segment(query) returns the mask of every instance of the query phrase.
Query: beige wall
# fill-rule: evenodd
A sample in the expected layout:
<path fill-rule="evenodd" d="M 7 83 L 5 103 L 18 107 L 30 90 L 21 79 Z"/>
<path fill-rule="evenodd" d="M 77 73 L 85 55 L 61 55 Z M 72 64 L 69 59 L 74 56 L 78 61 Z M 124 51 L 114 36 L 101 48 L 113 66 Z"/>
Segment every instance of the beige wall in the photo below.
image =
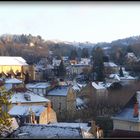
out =
<path fill-rule="evenodd" d="M 53 109 L 49 109 L 51 110 L 48 112 L 48 108 L 46 108 L 41 114 L 39 118 L 39 124 L 46 124 L 50 122 L 51 123 L 56 123 L 57 121 L 56 113 L 55 113 Z"/>
<path fill-rule="evenodd" d="M 135 122 L 125 121 L 117 120 L 113 120 L 113 129 L 127 130 L 134 131 L 140 131 L 140 122 Z"/>
<path fill-rule="evenodd" d="M 18 72 L 22 72 L 20 73 L 28 71 L 30 74 L 30 76 L 31 80 L 35 80 L 35 75 L 34 66 L 29 66 L 31 65 L 25 66 L 16 66 L 12 65 L 14 66 L 0 66 L 0 73 L 4 72 L 5 73 L 11 72 L 10 71 L 11 69 L 14 73 Z M 24 81 L 24 76 L 22 73 L 20 79 L 21 77 Z"/>

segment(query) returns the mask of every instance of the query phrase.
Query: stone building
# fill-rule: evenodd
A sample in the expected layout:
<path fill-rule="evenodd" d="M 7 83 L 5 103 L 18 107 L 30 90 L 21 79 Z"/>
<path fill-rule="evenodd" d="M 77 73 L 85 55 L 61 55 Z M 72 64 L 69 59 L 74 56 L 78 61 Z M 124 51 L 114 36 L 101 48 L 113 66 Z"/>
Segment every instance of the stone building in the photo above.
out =
<path fill-rule="evenodd" d="M 62 119 L 68 117 L 66 118 L 70 117 L 74 117 L 74 116 L 76 109 L 76 95 L 73 89 L 71 88 L 73 87 L 67 86 L 59 86 L 53 89 L 48 92 L 46 97 L 50 100 L 51 100 L 52 106 L 52 108 L 56 111 L 57 115 L 58 118 Z"/>
<path fill-rule="evenodd" d="M 21 123 L 33 123 L 46 124 L 50 122 L 57 122 L 57 119 L 55 111 L 51 108 L 51 105 L 50 100 L 47 99 L 38 95 L 33 92 L 22 87 L 17 87 L 19 88 L 12 89 L 12 90 L 14 93 L 9 100 L 12 104 L 13 105 L 9 106 L 9 114 L 17 119 Z"/>

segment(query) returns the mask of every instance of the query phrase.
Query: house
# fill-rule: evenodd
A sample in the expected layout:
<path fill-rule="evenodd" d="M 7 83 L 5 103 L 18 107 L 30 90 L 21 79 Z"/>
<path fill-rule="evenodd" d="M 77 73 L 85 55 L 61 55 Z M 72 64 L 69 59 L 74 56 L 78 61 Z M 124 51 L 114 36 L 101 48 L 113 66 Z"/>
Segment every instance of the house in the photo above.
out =
<path fill-rule="evenodd" d="M 19 121 L 17 122 L 21 125 L 25 123 L 41 124 L 46 124 L 52 122 L 50 123 L 57 122 L 56 114 L 55 113 L 50 106 L 46 107 L 42 105 L 30 105 L 32 106 L 24 105 L 16 105 L 10 109 L 8 113 L 13 117 L 14 117 Z"/>
<path fill-rule="evenodd" d="M 77 60 L 70 60 L 70 64 L 73 65 L 78 64 Z"/>
<path fill-rule="evenodd" d="M 34 92 L 27 89 L 23 87 L 14 87 L 16 88 L 12 89 L 13 93 L 14 93 L 9 100 L 10 102 L 11 100 L 12 106 L 19 104 L 24 105 L 44 105 L 44 106 L 50 102 L 50 100 L 49 100 L 44 97 L 38 95 L 34 93 Z"/>
<path fill-rule="evenodd" d="M 29 90 L 25 88 L 20 87 L 19 89 L 19 87 L 17 88 L 12 89 L 14 93 L 9 100 L 13 104 L 9 107 L 9 111 L 10 115 L 16 117 L 16 119 L 20 121 L 20 123 L 31 122 L 30 117 L 30 111 L 31 113 L 33 112 L 35 116 L 35 119 L 37 123 L 45 124 L 51 121 L 53 122 L 57 122 L 56 115 L 55 111 L 51 108 L 50 103 L 51 105 L 50 100 L 49 100 L 44 97 L 42 97 Z M 34 124 L 35 122 L 35 121 L 33 122 Z"/>
<path fill-rule="evenodd" d="M 29 89 L 35 93 L 41 95 L 41 96 L 45 96 L 47 91 L 49 90 L 51 86 L 50 83 L 46 82 L 33 82 L 35 83 L 30 83 L 26 84 L 26 88 Z"/>
<path fill-rule="evenodd" d="M 119 66 L 112 62 L 104 62 L 104 68 L 106 77 L 107 76 L 110 74 L 115 73 L 119 73 Z"/>
<path fill-rule="evenodd" d="M 91 60 L 88 58 L 81 58 L 80 64 L 88 64 L 86 65 L 90 64 Z"/>
<path fill-rule="evenodd" d="M 138 60 L 138 59 L 134 53 L 132 52 L 128 52 L 130 53 L 127 53 L 125 57 L 126 57 L 127 63 L 129 63 L 129 64 L 133 62 L 137 62 Z"/>
<path fill-rule="evenodd" d="M 115 116 L 112 116 L 113 122 L 113 130 L 120 130 L 133 131 L 137 131 L 135 132 L 139 131 L 140 133 L 140 106 L 139 108 L 140 100 L 140 91 L 137 91 L 135 95 L 131 98 L 127 104 L 121 111 L 122 112 L 117 113 Z"/>
<path fill-rule="evenodd" d="M 91 68 L 92 67 L 88 64 L 73 64 L 72 66 L 71 64 L 70 73 L 73 75 L 74 74 L 78 75 L 84 72 L 84 69 L 90 70 Z"/>
<path fill-rule="evenodd" d="M 53 89 L 47 92 L 46 96 L 50 101 L 51 99 L 52 107 L 56 112 L 57 114 L 57 117 L 61 118 L 60 119 L 68 117 L 74 117 L 74 116 L 76 109 L 76 94 L 72 88 L 71 86 L 58 86 Z"/>
<path fill-rule="evenodd" d="M 23 81 L 16 78 L 5 78 L 7 79 L 2 79 L 3 83 L 4 81 L 4 86 L 6 87 L 7 91 L 13 88 L 18 85 L 23 84 Z"/>
<path fill-rule="evenodd" d="M 53 59 L 53 62 L 52 63 L 54 75 L 58 76 L 59 72 L 59 68 L 61 61 L 62 60 Z"/>
<path fill-rule="evenodd" d="M 86 85 L 84 89 L 80 92 L 83 92 L 81 94 L 84 96 L 88 96 L 90 99 L 93 95 L 95 99 L 96 96 L 97 99 L 101 99 L 107 97 L 108 95 L 107 87 L 111 86 L 110 85 L 110 83 L 96 82 L 90 82 L 90 83 Z"/>
<path fill-rule="evenodd" d="M 25 60 L 21 57 L 5 56 L 0 56 L 0 76 L 1 78 L 6 77 L 16 78 L 24 80 L 25 79 L 25 75 L 27 72 L 30 74 L 30 78 L 32 81 L 35 77 L 34 76 L 34 66 L 31 66 L 27 64 L 26 60 Z"/>
<path fill-rule="evenodd" d="M 107 83 L 108 82 L 113 82 L 111 83 L 115 82 L 119 82 L 124 85 L 129 84 L 130 84 L 134 83 L 137 79 L 137 78 L 130 75 L 129 74 L 128 72 L 124 71 L 123 72 L 124 76 L 123 77 L 118 74 L 110 74 L 108 78 L 106 78 Z"/>
<path fill-rule="evenodd" d="M 49 139 L 72 139 L 89 138 L 95 138 L 95 136 L 91 131 L 90 133 L 91 126 L 88 126 L 88 123 L 63 123 L 59 122 L 61 123 L 55 123 L 46 125 L 30 124 L 24 124 L 24 125 L 20 127 L 9 136 L 9 138 L 20 138 L 24 139 L 26 138 L 30 138 Z"/>

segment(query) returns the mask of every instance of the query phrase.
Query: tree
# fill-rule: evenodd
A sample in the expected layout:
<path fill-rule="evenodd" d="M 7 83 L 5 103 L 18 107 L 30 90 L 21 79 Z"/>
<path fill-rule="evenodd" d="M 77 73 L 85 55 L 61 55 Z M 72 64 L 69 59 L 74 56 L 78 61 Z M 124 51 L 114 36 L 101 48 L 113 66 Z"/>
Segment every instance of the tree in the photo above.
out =
<path fill-rule="evenodd" d="M 124 76 L 123 72 L 122 67 L 120 67 L 119 72 L 120 77 L 124 77 Z"/>
<path fill-rule="evenodd" d="M 88 49 L 87 48 L 83 48 L 82 51 L 81 57 L 84 58 L 88 58 L 89 56 Z"/>
<path fill-rule="evenodd" d="M 69 58 L 71 59 L 69 60 L 74 60 L 78 57 L 77 50 L 75 49 L 73 49 L 70 54 Z"/>
<path fill-rule="evenodd" d="M 93 72 L 95 72 L 97 74 L 96 79 L 98 81 L 104 81 L 105 76 L 104 75 L 104 69 L 103 58 L 104 54 L 102 49 L 98 47 L 97 47 L 94 52 L 93 57 Z"/>
<path fill-rule="evenodd" d="M 60 62 L 58 73 L 59 71 L 59 76 L 64 78 L 66 74 L 66 70 L 62 59 L 61 60 L 61 64 Z"/>
<path fill-rule="evenodd" d="M 109 62 L 109 56 L 105 56 L 107 55 L 103 56 L 103 62 Z"/>
<path fill-rule="evenodd" d="M 10 119 L 11 118 L 9 114 L 7 113 L 8 109 L 8 106 L 12 103 L 8 101 L 10 100 L 9 99 L 12 94 L 12 92 L 7 92 L 4 86 L 4 83 L 2 82 L 0 82 L 0 135 L 2 136 L 3 133 L 7 131 L 7 132 L 10 131 L 11 122 Z"/>

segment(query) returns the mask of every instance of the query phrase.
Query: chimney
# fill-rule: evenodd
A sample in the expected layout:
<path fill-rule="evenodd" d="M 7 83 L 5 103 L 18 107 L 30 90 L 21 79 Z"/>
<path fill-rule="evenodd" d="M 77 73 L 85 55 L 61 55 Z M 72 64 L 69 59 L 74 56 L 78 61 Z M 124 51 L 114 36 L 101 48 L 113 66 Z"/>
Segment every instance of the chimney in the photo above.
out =
<path fill-rule="evenodd" d="M 90 131 L 95 137 L 96 135 L 96 125 L 95 121 L 92 120 L 91 123 L 91 127 Z"/>
<path fill-rule="evenodd" d="M 134 105 L 134 110 L 133 117 L 138 117 L 139 113 L 138 108 L 138 103 L 137 101 Z"/>
<path fill-rule="evenodd" d="M 47 111 L 47 119 L 49 123 L 50 117 L 51 106 L 51 102 L 48 102 Z"/>

